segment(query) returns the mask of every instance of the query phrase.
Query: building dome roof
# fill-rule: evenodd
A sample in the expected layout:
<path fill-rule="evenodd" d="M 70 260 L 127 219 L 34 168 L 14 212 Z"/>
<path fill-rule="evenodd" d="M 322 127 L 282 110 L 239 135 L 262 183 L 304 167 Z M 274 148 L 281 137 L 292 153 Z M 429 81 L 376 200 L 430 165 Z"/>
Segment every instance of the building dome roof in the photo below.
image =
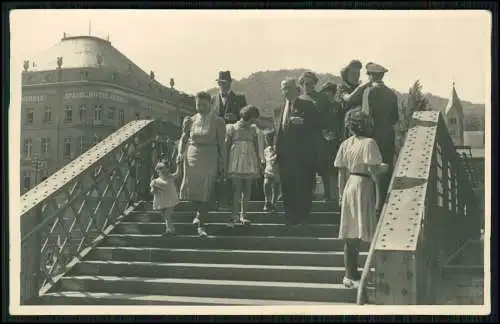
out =
<path fill-rule="evenodd" d="M 150 75 L 141 69 L 117 49 L 112 46 L 110 41 L 94 36 L 64 36 L 60 42 L 41 55 L 30 60 L 30 71 L 42 71 L 53 70 L 58 67 L 58 58 L 62 56 L 62 69 L 83 68 L 90 68 L 105 67 L 120 73 L 125 73 L 132 75 L 139 79 L 148 78 L 149 80 Z"/>

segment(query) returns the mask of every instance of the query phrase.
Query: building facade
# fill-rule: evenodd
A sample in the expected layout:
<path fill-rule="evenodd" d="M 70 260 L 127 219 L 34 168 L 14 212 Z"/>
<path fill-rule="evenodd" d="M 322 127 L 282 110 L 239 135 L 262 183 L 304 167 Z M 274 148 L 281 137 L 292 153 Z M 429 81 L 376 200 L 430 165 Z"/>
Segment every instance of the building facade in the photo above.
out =
<path fill-rule="evenodd" d="M 31 61 L 25 61 L 22 74 L 21 133 L 21 193 L 23 193 L 97 143 L 131 120 L 153 118 L 171 122 L 178 125 L 184 116 L 192 114 L 195 109 L 195 99 L 174 89 L 174 79 L 170 80 L 170 86 L 161 85 L 155 78 L 154 72 L 146 73 L 113 46 L 109 40 L 91 36 L 65 36 L 60 42 L 42 56 Z"/>

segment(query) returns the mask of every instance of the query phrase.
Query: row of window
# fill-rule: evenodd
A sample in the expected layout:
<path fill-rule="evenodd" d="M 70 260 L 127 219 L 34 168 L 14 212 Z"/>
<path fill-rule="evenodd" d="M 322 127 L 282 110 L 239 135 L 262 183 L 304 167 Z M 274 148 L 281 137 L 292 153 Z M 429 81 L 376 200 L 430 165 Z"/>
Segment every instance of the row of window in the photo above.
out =
<path fill-rule="evenodd" d="M 164 86 L 160 85 L 154 88 L 153 87 L 154 81 L 153 83 L 152 79 L 148 82 L 141 82 L 141 80 L 138 80 L 135 82 L 137 87 L 141 87 L 142 84 L 147 84 L 148 88 L 151 89 L 158 89 L 159 93 L 163 93 Z M 50 83 L 56 81 L 54 78 L 55 75 L 52 73 L 48 73 L 43 76 L 44 83 L 45 82 Z M 79 76 L 80 76 L 80 80 L 88 80 L 89 78 L 89 72 L 87 71 L 80 71 Z M 111 75 L 111 80 L 116 81 L 117 81 L 118 77 L 118 73 L 116 72 L 112 72 Z M 33 81 L 34 77 L 34 75 L 29 75 L 27 78 L 28 81 Z M 128 75 L 127 78 L 129 78 Z"/>
<path fill-rule="evenodd" d="M 103 110 L 102 105 L 97 104 L 93 106 L 92 115 L 94 121 L 102 121 L 103 117 Z M 66 105 L 64 109 L 64 122 L 69 123 L 73 122 L 74 117 L 73 113 L 74 109 L 72 105 Z M 34 108 L 26 108 L 25 125 L 33 125 L 35 121 L 35 113 Z M 43 124 L 52 122 L 52 106 L 45 106 L 44 111 L 43 120 Z M 87 106 L 83 104 L 79 106 L 78 111 L 79 121 L 87 121 Z M 114 121 L 116 118 L 116 107 L 112 106 L 107 108 L 107 119 Z M 124 109 L 120 109 L 118 113 L 118 119 L 121 124 L 125 123 L 125 113 Z"/>
<path fill-rule="evenodd" d="M 78 152 L 80 154 L 84 153 L 88 148 L 95 145 L 103 139 L 95 135 L 90 139 L 84 136 L 80 136 L 77 142 Z M 63 158 L 71 158 L 72 147 L 74 143 L 72 137 L 65 137 L 63 143 Z M 26 158 L 31 158 L 33 155 L 33 140 L 30 138 L 25 138 L 23 144 L 23 156 Z M 48 157 L 50 154 L 50 138 L 46 137 L 41 137 L 41 143 L 40 150 L 42 157 Z"/>

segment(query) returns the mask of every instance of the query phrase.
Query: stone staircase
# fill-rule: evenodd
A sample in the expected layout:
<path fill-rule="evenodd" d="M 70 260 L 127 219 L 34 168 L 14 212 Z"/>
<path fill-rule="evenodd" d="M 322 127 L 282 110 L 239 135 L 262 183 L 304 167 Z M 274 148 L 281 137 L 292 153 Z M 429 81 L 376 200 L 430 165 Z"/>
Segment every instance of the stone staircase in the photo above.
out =
<path fill-rule="evenodd" d="M 337 237 L 340 214 L 328 203 L 314 202 L 309 225 L 300 228 L 286 227 L 281 205 L 275 215 L 262 212 L 263 202 L 250 202 L 249 218 L 253 225 L 230 228 L 226 224 L 230 215 L 227 211 L 211 211 L 207 220 L 208 239 L 197 237 L 195 227 L 191 224 L 194 214 L 188 203 L 179 204 L 174 215 L 177 237 L 161 237 L 164 226 L 160 214 L 151 210 L 151 203 L 146 201 L 125 217 L 104 241 L 97 246 L 77 264 L 46 294 L 39 299 L 40 304 L 99 305 L 135 304 L 150 305 L 264 305 L 326 303 L 355 303 L 356 289 L 346 289 L 341 283 L 344 274 L 343 243 Z M 364 244 L 360 258 L 360 269 L 364 263 L 369 247 Z"/>

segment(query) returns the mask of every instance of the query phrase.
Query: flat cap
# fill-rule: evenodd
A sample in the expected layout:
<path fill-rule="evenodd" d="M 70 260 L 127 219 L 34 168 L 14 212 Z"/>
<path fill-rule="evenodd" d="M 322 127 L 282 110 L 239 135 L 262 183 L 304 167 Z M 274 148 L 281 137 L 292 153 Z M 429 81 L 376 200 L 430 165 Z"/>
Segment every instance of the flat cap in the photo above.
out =
<path fill-rule="evenodd" d="M 329 90 L 335 92 L 337 89 L 337 85 L 329 81 L 323 85 L 321 86 L 319 91 L 321 92 Z"/>
<path fill-rule="evenodd" d="M 372 62 L 368 62 L 365 67 L 368 74 L 369 73 L 384 73 L 388 72 L 388 69 L 378 64 Z"/>

